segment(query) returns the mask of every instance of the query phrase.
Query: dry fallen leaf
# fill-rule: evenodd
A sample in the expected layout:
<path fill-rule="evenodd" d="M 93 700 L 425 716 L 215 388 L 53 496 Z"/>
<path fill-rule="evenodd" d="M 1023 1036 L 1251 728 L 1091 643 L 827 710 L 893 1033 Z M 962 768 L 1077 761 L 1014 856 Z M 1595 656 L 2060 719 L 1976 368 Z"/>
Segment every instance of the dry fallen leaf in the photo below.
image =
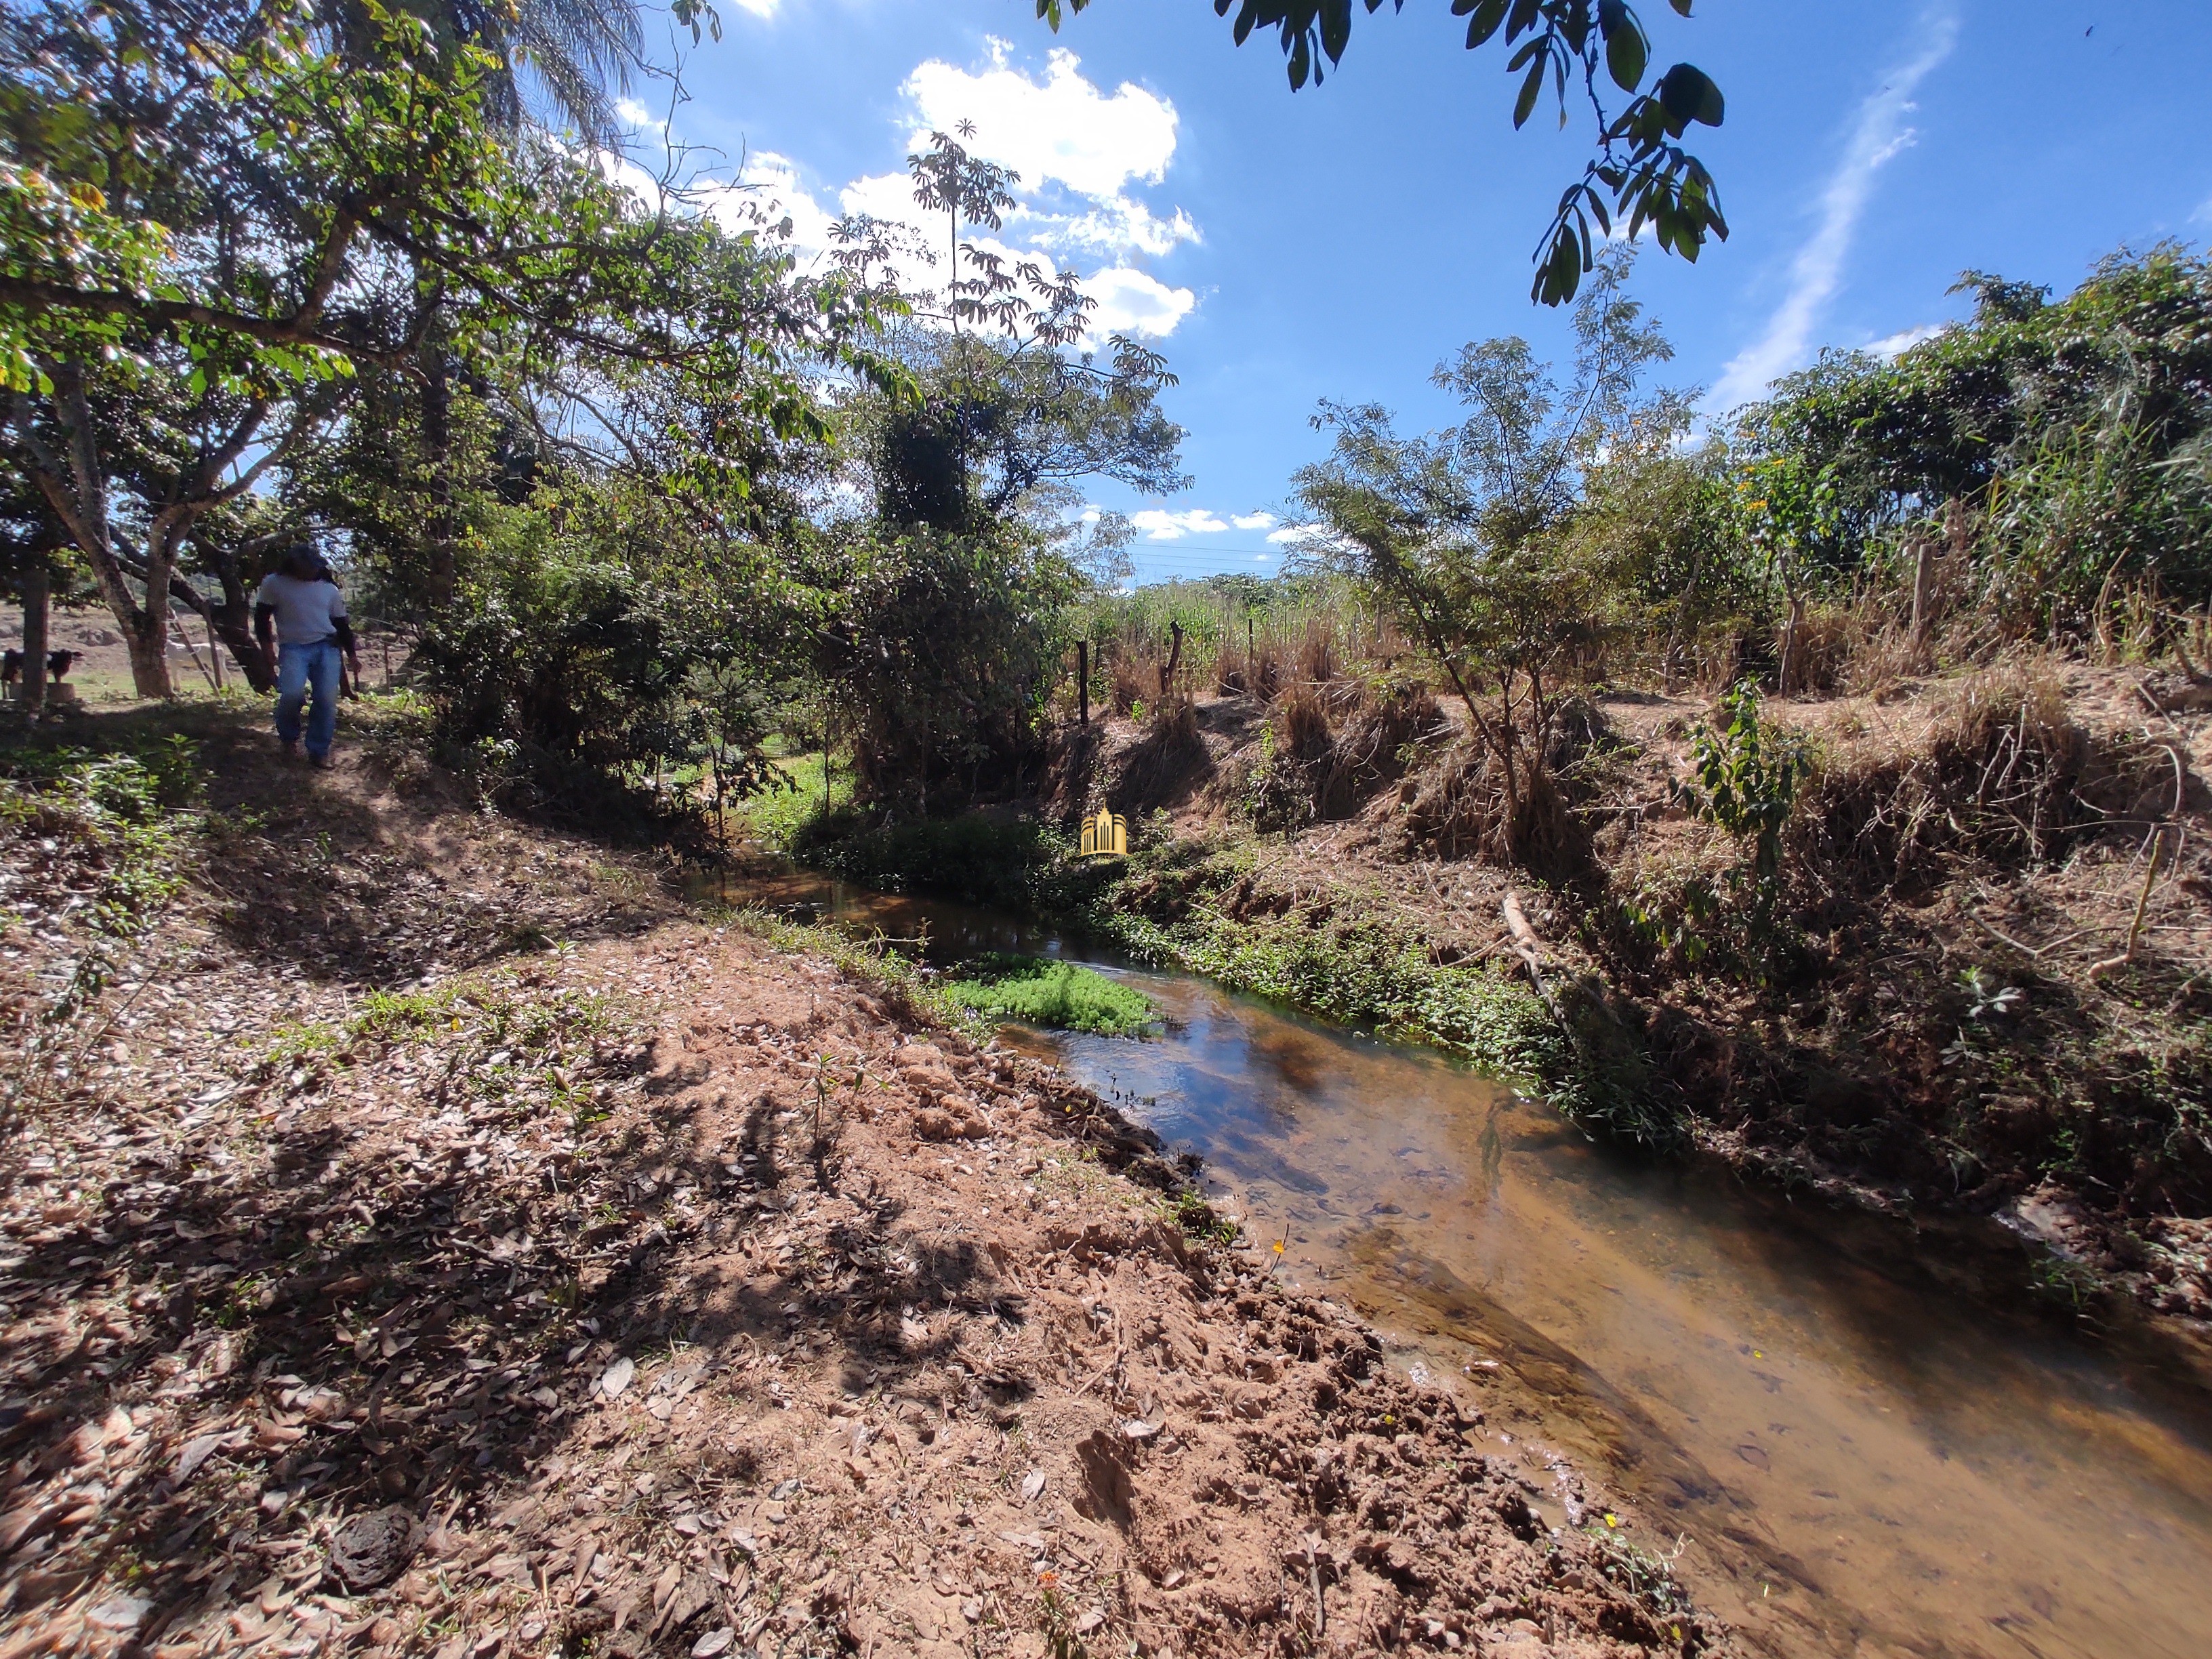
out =
<path fill-rule="evenodd" d="M 598 1385 L 600 1392 L 609 1399 L 619 1398 L 629 1387 L 635 1376 L 635 1367 L 632 1358 L 625 1356 L 617 1359 L 603 1372 Z"/>
<path fill-rule="evenodd" d="M 226 1434 L 210 1433 L 196 1437 L 186 1442 L 179 1456 L 172 1483 L 179 1487 L 187 1482 L 206 1460 L 226 1439 Z"/>
<path fill-rule="evenodd" d="M 116 1596 L 96 1604 L 86 1614 L 87 1622 L 97 1628 L 112 1631 L 130 1631 L 137 1629 L 151 1610 L 153 1603 L 146 1599 L 127 1596 Z"/>

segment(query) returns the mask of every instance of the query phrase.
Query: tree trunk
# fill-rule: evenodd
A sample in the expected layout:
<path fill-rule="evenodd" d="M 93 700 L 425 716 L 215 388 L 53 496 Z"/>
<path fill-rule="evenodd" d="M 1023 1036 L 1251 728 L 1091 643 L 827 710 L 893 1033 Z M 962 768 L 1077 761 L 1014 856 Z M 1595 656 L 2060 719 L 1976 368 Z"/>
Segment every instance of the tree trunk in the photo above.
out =
<path fill-rule="evenodd" d="M 249 607 L 244 602 L 213 608 L 209 618 L 211 629 L 220 637 L 252 688 L 258 693 L 267 693 L 274 690 L 275 679 L 266 657 L 251 632 Z"/>
<path fill-rule="evenodd" d="M 202 611 L 212 639 L 220 638 L 250 686 L 258 693 L 274 690 L 274 676 L 251 629 L 251 603 L 239 573 L 237 550 L 205 538 L 195 537 L 204 563 L 215 575 L 222 591 L 222 600 L 204 605 Z M 246 544 L 248 548 L 263 547 L 278 539 L 272 536 Z"/>
<path fill-rule="evenodd" d="M 173 510 L 159 514 L 149 528 L 144 551 L 144 600 L 126 635 L 137 693 L 143 697 L 168 700 L 175 696 L 167 665 L 172 610 L 170 588 L 178 538 L 185 527 L 183 515 Z"/>
<path fill-rule="evenodd" d="M 138 621 L 125 629 L 125 638 L 137 694 L 142 698 L 167 700 L 174 695 L 167 668 L 167 640 L 161 634 L 149 634 L 143 611 Z"/>
<path fill-rule="evenodd" d="M 452 362 L 441 335 L 441 319 L 434 313 L 425 331 L 420 357 L 423 375 L 422 419 L 425 459 L 430 476 L 433 505 L 428 526 L 429 546 L 425 597 L 434 610 L 451 602 L 457 582 L 454 526 L 450 488 L 451 439 L 450 424 Z"/>
<path fill-rule="evenodd" d="M 145 613 L 131 593 L 112 544 L 104 477 L 98 457 L 93 419 L 80 366 L 67 364 L 55 369 L 56 410 L 65 434 L 65 459 L 52 459 L 31 469 L 42 495 L 89 563 L 102 595 L 124 635 L 131 657 L 136 686 L 141 696 L 167 696 L 165 621 L 154 635 L 151 664 L 145 659 Z M 19 412 L 19 422 L 30 447 L 31 420 Z"/>
<path fill-rule="evenodd" d="M 1079 724 L 1086 727 L 1090 723 L 1090 672 L 1089 644 L 1087 639 L 1078 641 L 1078 666 Z"/>
<path fill-rule="evenodd" d="M 23 615 L 21 689 L 21 705 L 27 719 L 36 720 L 42 713 L 46 699 L 50 587 L 49 572 L 42 559 L 34 555 L 23 574 L 21 585 Z"/>

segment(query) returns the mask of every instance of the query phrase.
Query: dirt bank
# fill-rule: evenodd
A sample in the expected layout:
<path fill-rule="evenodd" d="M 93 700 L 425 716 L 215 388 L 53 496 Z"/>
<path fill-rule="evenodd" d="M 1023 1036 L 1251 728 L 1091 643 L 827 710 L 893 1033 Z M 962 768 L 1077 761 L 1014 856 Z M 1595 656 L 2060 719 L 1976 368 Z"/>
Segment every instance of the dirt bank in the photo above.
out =
<path fill-rule="evenodd" d="M 927 865 L 868 832 L 810 849 L 863 879 L 958 885 L 955 896 L 1042 905 L 1144 953 L 1340 1018 L 1422 1036 L 1530 1079 L 1594 1128 L 1663 1152 L 1696 1147 L 1785 1185 L 1900 1213 L 1940 1209 L 1993 1214 L 2048 1246 L 2051 1293 L 2075 1304 L 2118 1286 L 2158 1310 L 2203 1321 L 2212 1308 L 2212 696 L 2178 678 L 2028 658 L 1943 678 L 1897 681 L 1875 695 L 1769 702 L 1766 716 L 1804 741 L 1816 765 L 1784 836 L 1778 946 L 1760 957 L 1745 936 L 1744 850 L 1685 804 L 1693 737 L 1714 714 L 1702 697 L 1597 690 L 1571 706 L 1554 764 L 1572 817 L 1559 860 L 1539 871 L 1506 865 L 1487 836 L 1494 805 L 1449 705 L 1346 685 L 1267 705 L 1243 696 L 1201 701 L 1142 723 L 1116 717 L 1062 738 L 1043 819 L 1109 804 L 1132 817 L 1145 848 L 1111 878 L 1066 869 L 1049 836 L 1011 879 L 931 846 Z M 1503 913 L 1509 891 L 1521 896 L 1562 1022 L 1535 995 Z"/>
<path fill-rule="evenodd" d="M 275 769 L 258 733 L 213 716 L 99 773 L 18 767 L 0 840 L 11 923 L 0 943 L 15 1114 L 6 1154 L 0 1651 L 501 1654 L 1347 1653 L 1395 1648 L 1589 1655 L 1729 1650 L 1668 1577 L 1638 1519 L 1568 1470 L 1555 1483 L 1573 1524 L 1547 1528 L 1522 1472 L 1470 1450 L 1485 1384 L 1415 1382 L 1345 1310 L 1285 1291 L 1260 1259 L 1218 1240 L 1141 1133 L 1039 1065 L 931 1024 L 902 973 L 686 916 L 634 861 L 471 809 L 394 741 L 325 775 Z"/>

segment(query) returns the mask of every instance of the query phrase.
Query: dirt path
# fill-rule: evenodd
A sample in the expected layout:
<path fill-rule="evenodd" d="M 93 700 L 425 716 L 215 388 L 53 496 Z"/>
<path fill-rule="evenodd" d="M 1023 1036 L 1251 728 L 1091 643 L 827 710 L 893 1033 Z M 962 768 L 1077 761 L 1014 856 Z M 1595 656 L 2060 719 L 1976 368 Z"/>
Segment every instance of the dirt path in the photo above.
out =
<path fill-rule="evenodd" d="M 1283 1290 L 1256 1255 L 1215 1243 L 1139 1133 L 1037 1063 L 927 1025 L 898 992 L 775 939 L 685 916 L 632 863 L 462 806 L 398 750 L 324 777 L 272 770 L 256 736 L 220 721 L 197 728 L 217 816 L 171 850 L 186 885 L 125 929 L 100 922 L 119 856 L 47 810 L 0 824 L 9 927 L 0 940 L 13 1073 L 27 1088 L 5 1153 L 0 1293 L 0 1654 L 378 1651 L 476 1659 L 496 1654 L 1347 1654 L 1406 1645 L 1505 1655 L 1726 1651 L 1646 1548 L 1650 1534 L 1569 1472 L 1560 1490 L 1581 1528 L 1547 1528 L 1520 1474 L 1469 1449 L 1483 1386 L 1416 1386 L 1346 1310 Z"/>

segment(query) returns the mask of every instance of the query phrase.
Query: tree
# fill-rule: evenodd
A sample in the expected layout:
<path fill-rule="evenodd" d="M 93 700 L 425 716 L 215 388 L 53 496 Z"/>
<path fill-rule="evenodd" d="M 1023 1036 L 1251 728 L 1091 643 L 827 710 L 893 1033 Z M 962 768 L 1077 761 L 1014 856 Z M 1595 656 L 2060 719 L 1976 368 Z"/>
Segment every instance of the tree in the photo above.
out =
<path fill-rule="evenodd" d="M 1802 455 L 1786 454 L 1753 460 L 1744 466 L 1738 479 L 1749 543 L 1765 556 L 1770 577 L 1784 601 L 1784 617 L 1778 647 L 1778 688 L 1784 696 L 1798 689 L 1802 624 L 1808 587 L 1820 562 L 1820 550 L 1836 544 L 1838 519 L 1832 470 L 1813 467 Z"/>
<path fill-rule="evenodd" d="M 1703 630 L 1717 623 L 1733 623 L 1757 607 L 1765 587 L 1746 561 L 1743 529 L 1726 446 L 1716 438 L 1692 445 L 1686 423 L 1658 418 L 1639 422 L 1610 442 L 1601 460 L 1584 475 L 1582 501 L 1565 534 L 1570 560 L 1606 572 L 1617 604 L 1656 647 L 1664 684 L 1672 691 L 1687 671 L 1686 653 Z"/>
<path fill-rule="evenodd" d="M 36 720 L 43 711 L 46 699 L 49 605 L 67 542 L 66 533 L 37 492 L 21 478 L 0 476 L 0 589 L 16 600 L 22 612 L 21 707 L 27 718 Z"/>
<path fill-rule="evenodd" d="M 1582 278 L 1599 268 L 1601 239 L 1620 224 L 1632 241 L 1649 225 L 1659 246 L 1694 263 L 1710 236 L 1726 240 L 1729 232 L 1711 173 L 1680 143 L 1692 124 L 1719 127 L 1726 112 L 1721 90 L 1701 70 L 1682 62 L 1650 78 L 1651 44 L 1634 9 L 1626 0 L 1452 0 L 1451 15 L 1468 17 L 1465 46 L 1475 51 L 1503 32 L 1504 46 L 1515 46 L 1506 69 L 1520 81 L 1512 113 L 1516 128 L 1526 125 L 1550 81 L 1561 127 L 1566 126 L 1569 79 L 1581 82 L 1595 123 L 1595 154 L 1560 198 L 1551 224 L 1538 244 L 1532 297 L 1553 307 L 1575 299 Z M 1233 37 L 1240 46 L 1257 27 L 1275 29 L 1292 91 L 1324 80 L 1324 64 L 1337 65 L 1348 45 L 1355 13 L 1353 0 L 1212 0 L 1218 15 L 1236 9 Z M 1057 32 L 1066 14 L 1085 11 L 1091 0 L 1036 0 L 1036 14 Z M 1630 97 L 1616 113 L 1608 111 L 1600 77 Z M 1677 15 L 1689 17 L 1694 0 L 1668 0 Z M 1367 13 L 1378 11 L 1384 0 L 1361 0 Z"/>
<path fill-rule="evenodd" d="M 969 153 L 963 126 L 908 157 L 915 200 L 926 212 L 945 216 L 945 240 L 935 248 L 903 246 L 894 227 L 853 219 L 837 227 L 836 260 L 863 292 L 876 292 L 901 254 L 949 269 L 939 290 L 908 296 L 908 315 L 884 331 L 880 345 L 908 374 L 902 386 L 855 386 L 838 400 L 848 485 L 871 509 L 799 531 L 800 565 L 825 600 L 816 666 L 839 726 L 852 735 L 861 797 L 911 810 L 1000 781 L 1024 763 L 1066 644 L 1065 610 L 1086 578 L 1126 568 L 1127 521 L 1115 514 L 1074 520 L 1082 481 L 1104 476 L 1149 492 L 1181 489 L 1180 430 L 1158 406 L 1160 392 L 1175 382 L 1159 355 L 1128 337 L 1111 336 L 1103 356 L 1085 348 L 1093 302 L 1076 274 L 1034 260 L 1010 260 L 980 234 L 999 227 L 1018 175 Z"/>
<path fill-rule="evenodd" d="M 2152 582 L 2190 606 L 2212 598 L 2212 263 L 2178 246 L 2107 258 L 2073 294 L 2052 302 L 2040 288 L 1968 271 L 1957 287 L 1975 295 L 1974 315 L 1887 361 L 1863 353 L 1826 353 L 1815 366 L 1778 381 L 1768 398 L 1741 411 L 1735 441 L 1751 499 L 1806 503 L 1793 520 L 1791 556 L 1809 581 L 1847 584 L 1901 541 L 1970 528 L 1978 579 L 2010 627 L 2082 628 L 2112 581 Z"/>
<path fill-rule="evenodd" d="M 969 530 L 1018 512 L 1048 514 L 1066 501 L 1066 489 L 1085 477 L 1109 477 L 1149 493 L 1170 493 L 1188 485 L 1177 465 L 1182 432 L 1158 407 L 1158 392 L 1176 382 L 1160 355 L 1123 334 L 1109 337 L 1105 362 L 1082 347 L 1096 302 L 1082 290 L 1079 276 L 1027 259 L 1014 264 L 975 240 L 974 231 L 998 228 L 1019 174 L 971 155 L 959 141 L 974 131 L 963 125 L 956 134 L 933 133 L 930 148 L 908 157 L 918 205 L 946 215 L 948 279 L 941 294 L 914 296 L 914 319 L 889 336 L 885 347 L 911 374 L 914 395 L 862 394 L 848 401 L 848 416 L 882 516 L 890 523 Z M 893 250 L 884 226 L 850 220 L 839 227 L 836 259 L 864 285 Z"/>
<path fill-rule="evenodd" d="M 645 203 L 559 143 L 499 131 L 484 106 L 499 62 L 472 45 L 441 51 L 421 19 L 362 0 L 375 32 L 340 45 L 304 9 L 228 7 L 220 0 L 122 0 L 94 12 L 54 3 L 0 21 L 0 222 L 9 233 L 0 266 L 0 378 L 8 384 L 14 457 L 69 526 L 130 640 L 141 694 L 167 692 L 163 644 L 179 551 L 199 520 L 240 501 L 328 428 L 363 367 L 409 371 L 435 317 L 453 319 L 448 348 L 495 377 L 525 384 L 555 366 L 606 380 L 659 365 L 725 386 L 722 420 L 774 432 L 827 431 L 790 354 L 871 370 L 847 345 L 861 319 L 842 276 L 799 280 L 787 255 L 721 231 L 672 190 Z M 135 478 L 112 449 L 124 403 L 171 400 L 171 467 Z M 742 494 L 741 470 L 717 481 Z"/>
<path fill-rule="evenodd" d="M 586 143 L 610 149 L 618 144 L 622 130 L 609 90 L 628 91 L 631 75 L 643 67 L 642 32 L 637 0 L 447 0 L 422 8 L 446 41 L 471 43 L 491 53 L 498 66 L 485 88 L 487 109 L 493 120 L 513 130 L 523 124 L 523 82 L 533 79 Z M 711 21 L 711 10 L 694 9 Z"/>
<path fill-rule="evenodd" d="M 1423 438 L 1400 438 L 1382 408 L 1324 404 L 1315 424 L 1336 434 L 1331 456 L 1293 475 L 1298 501 L 1326 532 L 1313 556 L 1346 572 L 1407 627 L 1460 695 L 1479 741 L 1498 765 L 1504 803 L 1500 830 L 1506 855 L 1524 861 L 1556 855 L 1565 837 L 1564 806 L 1550 776 L 1548 756 L 1559 696 L 1553 671 L 1567 653 L 1595 644 L 1606 629 L 1616 586 L 1567 534 L 1589 471 L 1642 427 L 1676 422 L 1687 400 L 1680 392 L 1642 391 L 1642 371 L 1672 351 L 1624 288 L 1632 256 L 1618 253 L 1601 262 L 1577 307 L 1575 376 L 1562 386 L 1519 337 L 1471 343 L 1432 377 L 1473 411 L 1459 428 Z M 1494 684 L 1499 707 L 1487 711 L 1475 688 Z"/>
<path fill-rule="evenodd" d="M 951 532 L 931 526 L 850 523 L 820 538 L 811 567 L 813 585 L 829 602 L 817 658 L 817 672 L 831 687 L 836 722 L 851 733 L 861 796 L 924 813 L 940 783 L 962 796 L 1002 780 L 1026 755 L 1066 641 L 1063 618 L 1079 586 L 1069 562 L 1018 522 Z"/>

